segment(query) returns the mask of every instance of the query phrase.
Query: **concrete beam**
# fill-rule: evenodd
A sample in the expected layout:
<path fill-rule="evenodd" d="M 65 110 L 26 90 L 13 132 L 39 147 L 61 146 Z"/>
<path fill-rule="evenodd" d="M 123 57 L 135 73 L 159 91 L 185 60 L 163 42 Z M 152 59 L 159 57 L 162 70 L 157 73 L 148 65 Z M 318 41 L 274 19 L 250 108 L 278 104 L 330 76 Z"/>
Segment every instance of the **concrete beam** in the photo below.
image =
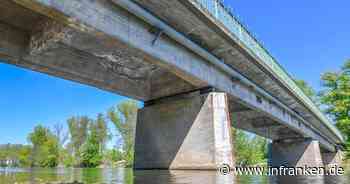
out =
<path fill-rule="evenodd" d="M 119 44 L 108 39 L 108 40 L 79 31 L 52 20 L 47 20 L 38 24 L 34 35 L 31 36 L 30 49 L 31 54 L 41 53 L 51 48 L 58 48 L 60 43 L 80 51 L 88 53 L 100 60 L 99 63 L 101 65 L 113 75 L 116 75 L 132 82 L 141 84 L 140 89 L 130 88 L 130 93 L 132 90 L 141 91 L 144 95 L 137 99 L 145 101 L 188 91 L 195 90 L 194 86 L 171 73 L 147 61 L 148 59 L 140 54 L 129 49 L 124 45 Z M 128 88 L 128 86 L 124 84 L 123 88 Z M 144 88 L 141 86 L 147 86 Z M 129 94 L 123 94 L 127 96 Z"/>
<path fill-rule="evenodd" d="M 50 34 L 37 31 L 35 35 L 31 35 L 27 32 L 6 24 L 0 24 L 0 58 L 1 62 L 10 64 L 40 72 L 85 84 L 116 93 L 131 97 L 137 99 L 148 99 L 149 86 L 147 81 L 137 81 L 126 78 L 108 68 L 108 61 L 103 58 L 99 58 L 87 53 L 68 46 L 63 44 L 59 39 L 69 39 L 58 37 L 65 35 L 61 34 L 58 36 L 52 32 Z"/>
<path fill-rule="evenodd" d="M 197 89 L 198 87 L 193 86 L 193 85 L 170 72 L 162 69 L 158 69 L 158 70 L 153 71 L 150 78 L 150 88 L 151 88 L 149 100 L 156 99 L 158 99 L 162 97 L 172 96 L 181 93 L 192 91 Z"/>
<path fill-rule="evenodd" d="M 126 96 L 141 100 L 147 100 L 175 94 L 195 89 L 194 86 L 169 72 L 144 61 L 126 50 L 125 47 L 121 48 L 107 40 L 101 40 L 52 20 L 47 19 L 43 19 L 38 22 L 33 22 L 33 30 L 29 32 L 7 24 L 0 23 L 0 57 L 3 62 L 11 64 L 63 78 L 81 83 L 86 84 Z"/>
<path fill-rule="evenodd" d="M 30 51 L 32 55 L 43 52 L 48 49 L 58 47 L 58 44 L 63 44 L 73 48 L 90 54 L 106 62 L 100 64 L 119 75 L 123 76 L 131 80 L 141 81 L 144 82 L 148 80 L 150 73 L 157 68 L 156 66 L 148 63 L 136 53 L 131 52 L 124 46 L 116 44 L 112 41 L 100 39 L 97 37 L 93 37 L 83 32 L 77 31 L 69 27 L 54 21 L 50 20 L 42 22 L 37 25 L 38 28 L 32 36 L 30 47 Z"/>
<path fill-rule="evenodd" d="M 256 118 L 251 120 L 252 124 L 253 127 L 256 128 L 266 128 L 275 127 L 279 127 L 284 126 L 280 124 L 272 121 L 266 118 L 262 117 L 263 118 Z"/>
<path fill-rule="evenodd" d="M 245 131 L 252 132 L 258 135 L 274 140 L 292 138 L 301 138 L 304 136 L 303 135 L 272 119 L 265 116 L 261 113 L 258 113 L 250 110 L 250 111 L 233 112 L 232 115 L 232 122 L 234 127 L 245 130 Z"/>
<path fill-rule="evenodd" d="M 8 60 L 17 61 L 25 54 L 26 48 L 29 42 L 29 35 L 25 31 L 19 30 L 14 27 L 9 25 L 2 22 L 0 22 L 0 59 L 4 60 Z"/>
<path fill-rule="evenodd" d="M 112 88 L 117 93 L 126 96 L 132 97 L 141 100 L 147 99 L 150 91 L 149 80 L 149 73 L 155 67 L 141 61 L 136 57 L 128 55 L 129 53 L 116 47 L 114 51 L 109 53 L 110 54 L 93 52 L 93 50 L 98 48 L 101 52 L 104 48 L 101 43 L 107 43 L 102 40 L 97 40 L 82 32 L 77 31 L 52 20 L 45 20 L 38 23 L 34 29 L 29 46 L 30 60 L 36 60 L 37 57 L 46 59 L 42 63 L 55 64 L 51 68 L 68 70 L 78 75 L 84 75 L 84 78 L 97 82 L 97 84 L 91 84 L 100 88 Z M 65 76 L 60 76 L 64 78 Z"/>

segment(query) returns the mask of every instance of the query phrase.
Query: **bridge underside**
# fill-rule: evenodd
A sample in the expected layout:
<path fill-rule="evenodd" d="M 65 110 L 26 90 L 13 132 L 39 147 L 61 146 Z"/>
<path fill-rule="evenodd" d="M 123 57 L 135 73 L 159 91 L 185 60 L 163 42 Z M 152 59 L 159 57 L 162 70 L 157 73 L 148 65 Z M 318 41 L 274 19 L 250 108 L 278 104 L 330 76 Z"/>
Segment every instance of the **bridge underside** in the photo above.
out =
<path fill-rule="evenodd" d="M 191 84 L 162 68 L 150 62 L 151 59 L 133 49 L 129 49 L 126 45 L 121 44 L 105 36 L 92 36 L 84 31 L 75 30 L 47 17 L 30 10 L 24 8 L 8 0 L 0 2 L 0 5 L 1 56 L 2 61 L 22 67 L 30 69 L 82 83 L 140 100 L 144 101 L 195 89 L 197 87 Z"/>
<path fill-rule="evenodd" d="M 214 89 L 227 95 L 227 116 L 235 127 L 249 131 L 273 140 L 284 140 L 309 138 L 318 140 L 322 149 L 333 152 L 336 150 L 334 142 L 329 140 L 303 119 L 281 107 L 260 95 L 249 86 L 244 85 L 228 76 L 208 63 L 204 59 L 165 35 L 158 37 L 158 30 L 107 0 L 89 1 L 63 1 L 35 0 L 31 1 L 19 0 L 1 0 L 0 5 L 0 61 L 10 64 L 89 85 L 143 101 L 147 104 L 157 103 L 159 100 L 203 90 Z M 205 137 L 197 142 L 213 139 L 213 144 L 217 141 L 213 132 L 212 137 Z M 174 164 L 174 168 L 191 168 L 179 161 L 178 165 Z M 170 167 L 169 160 L 160 164 L 159 168 Z M 216 126 L 214 121 L 209 121 L 208 126 Z M 201 168 L 212 168 L 213 165 L 205 166 L 199 164 Z M 183 152 L 183 158 L 192 152 Z M 216 148 L 214 144 L 210 149 L 215 152 Z M 194 132 L 193 135 L 202 135 L 201 132 Z M 161 149 L 155 143 L 153 149 Z M 205 148 L 199 146 L 197 152 Z M 138 153 L 144 153 L 148 151 L 142 150 Z M 186 146 L 182 149 L 187 149 L 192 146 Z M 217 164 L 225 159 L 213 163 Z M 162 156 L 167 153 L 158 153 Z M 144 131 L 149 127 L 143 127 Z M 140 134 L 146 134 L 142 130 Z M 179 141 L 185 141 L 184 137 Z"/>

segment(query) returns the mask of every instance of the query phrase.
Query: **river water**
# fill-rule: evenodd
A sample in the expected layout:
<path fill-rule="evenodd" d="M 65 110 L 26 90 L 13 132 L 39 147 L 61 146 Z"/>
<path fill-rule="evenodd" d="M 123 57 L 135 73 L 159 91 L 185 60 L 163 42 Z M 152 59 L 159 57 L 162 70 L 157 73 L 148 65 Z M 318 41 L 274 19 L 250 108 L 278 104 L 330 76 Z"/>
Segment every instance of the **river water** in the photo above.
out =
<path fill-rule="evenodd" d="M 135 171 L 131 169 L 118 168 L 114 169 L 44 169 L 24 169 L 14 168 L 1 169 L 0 167 L 0 184 L 49 184 L 72 183 L 75 181 L 86 184 L 189 184 L 193 183 L 198 184 L 280 184 L 339 184 L 350 184 L 350 172 L 343 176 L 321 177 L 278 177 L 280 178 L 263 176 L 243 176 L 235 177 L 231 175 L 223 175 L 215 171 L 175 171 L 157 170 Z"/>

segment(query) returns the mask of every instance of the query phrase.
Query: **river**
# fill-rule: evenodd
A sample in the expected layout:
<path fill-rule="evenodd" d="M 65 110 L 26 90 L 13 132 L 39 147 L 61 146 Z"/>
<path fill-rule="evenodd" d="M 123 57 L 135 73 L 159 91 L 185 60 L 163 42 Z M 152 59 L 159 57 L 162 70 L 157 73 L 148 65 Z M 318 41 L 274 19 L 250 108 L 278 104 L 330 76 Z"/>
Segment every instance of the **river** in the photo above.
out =
<path fill-rule="evenodd" d="M 192 183 L 199 184 L 279 184 L 277 183 L 286 184 L 350 184 L 350 172 L 347 172 L 344 176 L 320 177 L 278 177 L 280 178 L 263 176 L 244 176 L 234 177 L 231 175 L 223 175 L 215 171 L 175 171 L 157 170 L 135 171 L 131 169 L 118 168 L 112 169 L 69 169 L 65 168 L 59 169 L 42 169 L 38 168 L 34 169 L 6 168 L 0 168 L 0 184 L 49 184 L 72 183 L 75 181 L 86 184 L 188 184 Z"/>

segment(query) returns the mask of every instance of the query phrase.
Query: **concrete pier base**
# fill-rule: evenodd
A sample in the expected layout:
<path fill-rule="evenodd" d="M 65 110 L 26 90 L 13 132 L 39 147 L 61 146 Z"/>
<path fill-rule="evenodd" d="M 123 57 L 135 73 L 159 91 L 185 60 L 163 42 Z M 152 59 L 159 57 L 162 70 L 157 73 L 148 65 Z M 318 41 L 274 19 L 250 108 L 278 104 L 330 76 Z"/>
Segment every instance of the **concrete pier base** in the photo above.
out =
<path fill-rule="evenodd" d="M 323 152 L 321 153 L 323 161 L 323 163 L 326 167 L 330 167 L 335 165 L 340 166 L 342 163 L 343 159 L 343 155 L 342 151 L 338 150 L 337 152 Z"/>
<path fill-rule="evenodd" d="M 316 141 L 309 139 L 297 139 L 295 140 L 288 140 L 274 141 L 270 146 L 269 162 L 270 166 L 277 167 L 281 166 L 292 167 L 305 167 L 303 166 L 312 167 L 322 167 L 323 163 L 321 155 L 320 148 L 318 141 Z"/>
<path fill-rule="evenodd" d="M 227 164 L 233 167 L 234 161 L 232 151 L 231 134 L 230 130 L 231 126 L 227 98 L 225 93 L 218 93 L 214 92 L 205 94 L 200 94 L 200 92 L 194 92 L 189 94 L 177 96 L 155 101 L 151 103 L 146 103 L 146 106 L 138 112 L 138 119 L 136 131 L 135 150 L 135 158 L 134 167 L 137 169 L 191 169 L 210 170 L 215 169 L 222 164 Z"/>

